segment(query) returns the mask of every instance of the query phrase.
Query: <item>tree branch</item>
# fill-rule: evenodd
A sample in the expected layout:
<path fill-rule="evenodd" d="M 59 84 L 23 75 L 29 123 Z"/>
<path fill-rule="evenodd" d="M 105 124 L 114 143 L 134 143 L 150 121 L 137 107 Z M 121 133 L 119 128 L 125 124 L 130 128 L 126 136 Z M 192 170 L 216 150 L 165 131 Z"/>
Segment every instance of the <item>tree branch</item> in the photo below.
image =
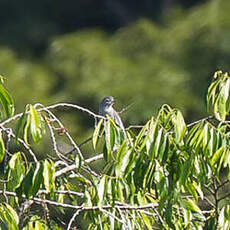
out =
<path fill-rule="evenodd" d="M 76 164 L 71 164 L 73 165 L 67 166 L 65 168 L 58 170 L 60 171 L 55 172 L 55 177 L 58 177 L 68 172 L 76 169 L 76 167 L 77 169 Z M 103 153 L 100 154 L 95 156 L 91 158 L 85 160 L 86 163 L 90 163 L 98 160 L 103 159 Z"/>

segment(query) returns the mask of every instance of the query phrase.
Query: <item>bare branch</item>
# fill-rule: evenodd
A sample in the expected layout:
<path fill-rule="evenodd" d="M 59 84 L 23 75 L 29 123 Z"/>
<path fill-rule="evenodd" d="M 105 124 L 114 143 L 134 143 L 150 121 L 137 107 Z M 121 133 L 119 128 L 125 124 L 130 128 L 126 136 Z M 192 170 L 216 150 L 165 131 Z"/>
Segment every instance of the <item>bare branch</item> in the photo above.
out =
<path fill-rule="evenodd" d="M 208 120 L 213 118 L 213 115 L 209 115 L 211 116 L 206 117 L 191 123 L 187 125 L 188 128 L 194 125 L 195 125 L 200 122 Z"/>
<path fill-rule="evenodd" d="M 79 110 L 83 112 L 85 112 L 94 117 L 94 118 L 105 119 L 105 117 L 98 115 L 88 109 L 85 108 L 74 104 L 68 103 L 58 103 L 53 105 L 52 105 L 38 109 L 38 112 L 46 111 L 50 109 L 55 109 L 61 107 L 73 108 Z M 9 123 L 14 120 L 18 119 L 19 118 L 24 114 L 22 113 L 18 113 L 20 114 L 17 114 L 11 117 L 0 123 L 0 125 L 4 126 L 5 125 Z"/>
<path fill-rule="evenodd" d="M 31 199 L 38 203 L 43 203 L 41 202 L 47 203 L 47 204 L 56 206 L 65 208 L 69 208 L 77 210 L 86 211 L 91 211 L 95 210 L 108 209 L 118 208 L 122 210 L 138 210 L 151 209 L 155 209 L 157 206 L 158 208 L 158 203 L 151 203 L 144 205 L 138 206 L 134 205 L 136 206 L 125 204 L 127 205 L 117 205 L 111 206 L 111 205 L 93 206 L 86 206 L 80 205 L 80 206 L 63 203 L 58 202 L 50 200 L 48 200 L 35 197 Z"/>
<path fill-rule="evenodd" d="M 71 226 L 76 217 L 78 216 L 81 210 L 77 210 L 72 217 L 68 225 L 67 230 L 70 230 L 71 228 Z"/>
<path fill-rule="evenodd" d="M 65 168 L 58 170 L 60 171 L 55 172 L 55 177 L 58 177 L 68 172 L 76 169 L 76 164 L 71 164 L 73 165 L 67 166 Z M 98 154 L 100 155 L 97 155 L 93 157 L 86 160 L 85 161 L 86 163 L 90 163 L 98 160 L 103 159 L 103 154 Z"/>
<path fill-rule="evenodd" d="M 24 148 L 28 151 L 33 158 L 34 161 L 37 162 L 37 159 L 34 153 L 30 147 L 20 138 L 18 138 L 18 142 L 22 144 Z M 16 138 L 15 134 L 11 131 L 10 132 L 9 128 L 4 127 L 1 123 L 0 125 L 0 129 L 1 129 L 8 134 L 14 138 Z"/>
<path fill-rule="evenodd" d="M 139 129 L 143 128 L 143 125 L 130 125 L 130 126 L 125 129 L 127 130 L 135 128 L 133 129 Z"/>

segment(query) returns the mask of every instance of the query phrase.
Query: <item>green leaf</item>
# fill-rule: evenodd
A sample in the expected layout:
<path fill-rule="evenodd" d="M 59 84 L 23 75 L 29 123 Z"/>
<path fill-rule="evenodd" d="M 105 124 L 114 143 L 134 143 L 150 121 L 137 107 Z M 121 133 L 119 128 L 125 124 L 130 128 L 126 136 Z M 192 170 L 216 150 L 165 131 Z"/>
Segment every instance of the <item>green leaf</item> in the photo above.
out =
<path fill-rule="evenodd" d="M 187 209 L 192 211 L 197 212 L 202 215 L 202 213 L 200 209 L 197 205 L 193 200 L 188 198 L 189 199 L 184 200 L 183 199 L 181 203 L 183 207 Z"/>
<path fill-rule="evenodd" d="M 138 146 L 139 142 L 140 142 L 144 135 L 147 131 L 149 123 L 147 123 L 147 124 L 143 126 L 143 127 L 137 136 L 135 142 L 135 146 Z"/>
<path fill-rule="evenodd" d="M 99 134 L 103 120 L 104 119 L 100 119 L 100 120 L 97 125 L 93 134 L 92 140 L 93 144 L 93 148 L 96 149 L 97 142 L 98 140 Z"/>
<path fill-rule="evenodd" d="M 23 113 L 23 114 L 18 121 L 16 125 L 15 131 L 16 141 L 18 144 L 18 139 L 20 135 L 20 134 L 24 127 L 26 123 L 26 117 L 27 117 L 26 113 Z"/>
<path fill-rule="evenodd" d="M 124 176 L 124 173 L 130 161 L 130 155 L 132 151 L 129 149 L 128 148 L 128 147 L 125 142 L 124 142 L 120 149 L 118 150 L 119 156 L 116 167 L 116 174 L 119 178 L 120 175 L 120 177 Z"/>
<path fill-rule="evenodd" d="M 0 203 L 0 225 L 1 227 L 2 222 L 6 224 L 8 226 L 7 230 L 8 229 L 16 230 L 20 228 L 18 228 L 19 222 L 19 218 L 16 212 L 9 204 L 5 203 Z"/>
<path fill-rule="evenodd" d="M 105 143 L 107 151 L 105 152 L 108 154 L 104 155 L 106 161 L 110 160 L 111 153 L 113 149 L 114 137 L 114 131 L 112 127 L 111 128 L 111 123 L 109 119 L 105 122 Z"/>
<path fill-rule="evenodd" d="M 46 160 L 44 161 L 43 176 L 43 180 L 44 186 L 48 194 L 49 193 L 53 193 L 55 189 L 55 169 L 53 164 L 51 160 Z"/>
<path fill-rule="evenodd" d="M 14 104 L 13 100 L 11 96 L 1 83 L 0 84 L 0 102 L 3 108 L 6 118 L 8 118 L 14 114 Z"/>
<path fill-rule="evenodd" d="M 36 194 L 40 188 L 42 183 L 43 183 L 43 174 L 42 176 L 43 170 L 43 164 L 42 166 L 40 162 L 36 162 L 36 166 L 32 180 L 32 186 L 33 184 L 32 191 L 32 195 L 36 195 Z"/>
<path fill-rule="evenodd" d="M 78 171 L 81 169 L 82 161 L 81 157 L 80 157 L 78 153 L 75 158 L 75 162 L 77 170 Z"/>
<path fill-rule="evenodd" d="M 33 180 L 34 170 L 31 164 L 30 168 L 22 182 L 21 186 L 22 188 L 23 193 L 25 194 L 27 199 L 30 199 L 33 194 L 32 195 L 33 189 Z"/>
<path fill-rule="evenodd" d="M 104 194 L 104 193 L 106 189 L 105 190 L 106 182 L 106 175 L 102 175 L 104 176 L 102 177 L 99 184 L 98 185 L 98 189 L 97 191 L 99 200 L 98 202 L 98 206 L 101 206 L 103 204 Z"/>
<path fill-rule="evenodd" d="M 3 160 L 5 155 L 5 145 L 2 137 L 2 133 L 0 130 L 0 164 Z"/>
<path fill-rule="evenodd" d="M 25 174 L 25 172 L 24 161 L 22 161 L 21 154 L 22 153 L 18 152 L 14 154 L 13 155 L 9 161 L 9 166 L 8 177 L 7 177 L 9 182 L 7 184 L 7 189 L 11 191 L 14 191 L 21 183 Z"/>
<path fill-rule="evenodd" d="M 153 229 L 150 221 L 148 217 L 148 216 L 141 212 L 140 212 L 142 219 L 144 222 L 148 230 L 152 230 Z"/>
<path fill-rule="evenodd" d="M 176 139 L 179 143 L 182 140 L 186 131 L 187 130 L 186 125 L 184 121 L 184 119 L 181 112 L 178 110 L 176 114 L 176 118 L 174 122 L 175 131 L 176 135 Z"/>
<path fill-rule="evenodd" d="M 161 144 L 160 148 L 158 152 L 158 156 L 157 156 L 159 160 L 159 162 L 161 162 L 167 160 L 167 156 L 169 155 L 169 144 L 168 133 L 167 133 L 163 136 L 163 140 Z"/>
<path fill-rule="evenodd" d="M 185 183 L 188 177 L 191 172 L 192 159 L 191 158 L 189 159 L 183 164 L 180 176 L 180 180 L 179 178 L 181 185 L 185 185 Z"/>
<path fill-rule="evenodd" d="M 152 118 L 149 125 L 149 131 L 146 137 L 146 143 L 145 141 L 146 149 L 147 154 L 149 154 L 151 148 L 154 143 L 155 137 L 157 134 L 159 129 L 157 124 L 158 123 L 154 122 L 153 118 Z"/>
<path fill-rule="evenodd" d="M 41 138 L 40 121 L 40 119 L 37 111 L 31 104 L 30 106 L 30 111 L 31 117 L 30 128 L 33 140 L 36 142 L 39 142 Z"/>
<path fill-rule="evenodd" d="M 217 97 L 217 100 L 215 104 L 214 105 L 214 114 L 217 119 L 221 121 L 225 121 L 226 116 L 226 112 L 225 107 L 226 109 L 226 103 L 224 95 L 220 93 Z"/>
<path fill-rule="evenodd" d="M 186 187 L 189 192 L 193 197 L 196 201 L 197 203 L 198 201 L 198 197 L 196 189 L 194 185 L 193 186 L 193 182 L 192 184 L 189 180 L 186 184 Z"/>
<path fill-rule="evenodd" d="M 26 124 L 24 130 L 24 140 L 27 145 L 29 145 L 28 140 L 28 130 L 30 126 L 31 120 L 31 114 L 27 114 L 27 119 Z"/>
<path fill-rule="evenodd" d="M 222 153 L 223 155 L 224 149 L 226 147 L 223 146 L 219 148 L 212 157 L 210 162 L 211 166 L 215 166 L 214 165 L 218 160 L 220 157 Z"/>
<path fill-rule="evenodd" d="M 151 160 L 155 159 L 153 158 L 159 154 L 159 152 L 160 148 L 163 142 L 164 142 L 164 138 L 163 134 L 164 136 L 163 132 L 163 128 L 159 129 L 161 130 L 158 130 L 153 146 L 152 154 L 151 159 Z"/>
<path fill-rule="evenodd" d="M 210 132 L 208 123 L 207 122 L 204 126 L 203 130 L 204 130 L 203 145 L 203 151 L 205 151 L 207 149 L 210 138 Z"/>

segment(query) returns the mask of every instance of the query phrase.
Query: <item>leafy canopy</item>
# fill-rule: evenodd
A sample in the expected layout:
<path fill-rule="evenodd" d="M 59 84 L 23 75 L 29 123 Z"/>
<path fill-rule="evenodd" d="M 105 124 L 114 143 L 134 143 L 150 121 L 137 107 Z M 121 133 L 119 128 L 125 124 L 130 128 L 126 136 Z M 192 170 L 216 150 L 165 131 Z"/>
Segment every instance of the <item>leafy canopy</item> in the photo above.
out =
<path fill-rule="evenodd" d="M 207 97 L 207 107 L 212 115 L 187 125 L 180 110 L 163 105 L 156 116 L 147 121 L 142 127 L 131 126 L 124 131 L 118 128 L 112 119 L 99 116 L 87 109 L 73 104 L 61 103 L 45 107 L 39 104 L 28 104 L 24 113 L 14 115 L 14 102 L 9 92 L 5 89 L 3 79 L 0 88 L 0 101 L 3 113 L 0 125 L 1 129 L 0 142 L 0 160 L 5 159 L 5 169 L 4 176 L 5 180 L 1 180 L 1 186 L 0 225 L 1 229 L 56 229 L 78 227 L 85 229 L 119 229 L 123 228 L 138 229 L 230 229 L 228 195 L 222 192 L 228 190 L 230 182 L 230 172 L 229 123 L 228 118 L 230 110 L 230 76 L 226 73 L 219 71 L 214 74 L 213 81 L 208 88 Z M 68 107 L 83 111 L 94 117 L 98 121 L 91 138 L 80 145 L 75 143 L 67 129 L 53 111 L 55 108 Z M 36 154 L 31 147 L 32 142 L 36 143 L 43 142 L 43 136 L 50 136 L 52 146 L 47 147 L 47 153 L 44 159 L 38 159 Z M 75 149 L 67 153 L 61 153 L 57 145 L 58 137 L 66 138 Z M 91 141 L 96 155 L 87 159 L 82 151 L 82 145 Z M 10 146 L 12 139 L 16 140 L 17 145 L 23 147 L 20 152 L 13 152 Z M 100 161 L 101 167 L 97 168 L 92 164 L 96 161 Z M 9 126 L 15 119 L 17 124 L 15 128 Z M 103 150 L 103 154 L 96 153 Z"/>

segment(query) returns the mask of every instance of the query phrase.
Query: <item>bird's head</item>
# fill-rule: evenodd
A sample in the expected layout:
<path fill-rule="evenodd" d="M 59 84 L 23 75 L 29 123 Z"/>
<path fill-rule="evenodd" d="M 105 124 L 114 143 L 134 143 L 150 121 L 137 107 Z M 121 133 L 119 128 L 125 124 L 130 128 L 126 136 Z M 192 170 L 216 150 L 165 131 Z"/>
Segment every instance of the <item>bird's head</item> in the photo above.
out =
<path fill-rule="evenodd" d="M 105 97 L 102 101 L 101 104 L 105 107 L 109 107 L 113 105 L 115 102 L 114 98 L 111 96 L 107 96 L 109 97 Z"/>

